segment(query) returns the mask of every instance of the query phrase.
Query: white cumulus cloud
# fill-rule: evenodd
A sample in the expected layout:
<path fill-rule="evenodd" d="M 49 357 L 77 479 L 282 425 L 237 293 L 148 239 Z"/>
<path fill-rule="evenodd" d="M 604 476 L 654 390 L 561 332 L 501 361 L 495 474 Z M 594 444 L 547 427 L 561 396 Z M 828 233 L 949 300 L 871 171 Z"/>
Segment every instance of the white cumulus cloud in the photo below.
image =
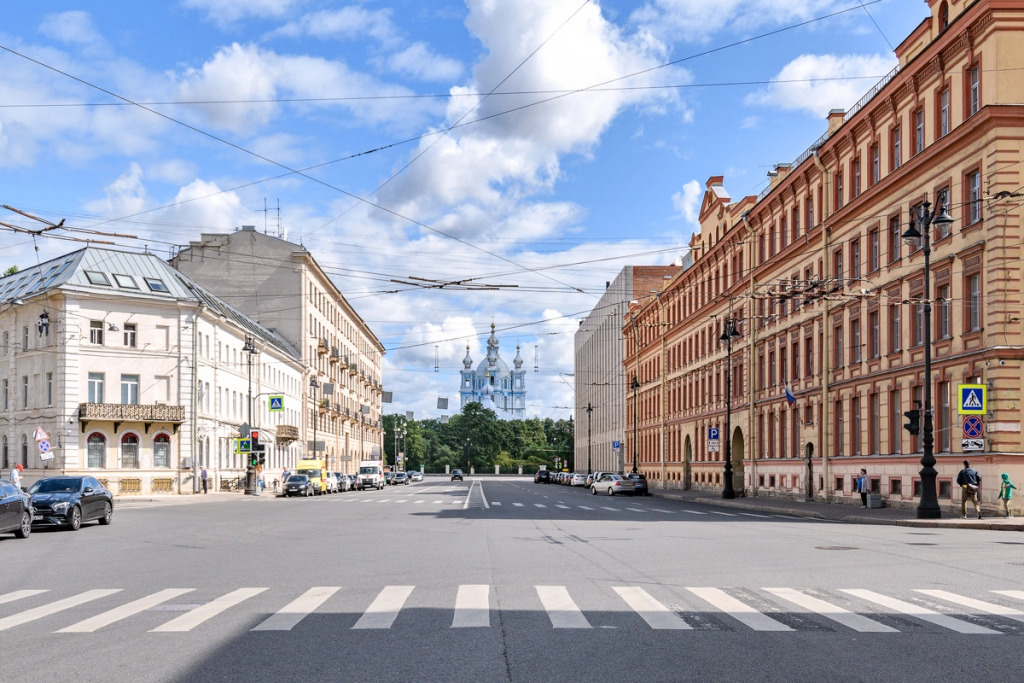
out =
<path fill-rule="evenodd" d="M 895 56 L 887 55 L 801 55 L 784 66 L 770 85 L 747 96 L 745 102 L 749 105 L 773 106 L 788 110 L 804 110 L 814 115 L 824 117 L 830 109 L 848 109 L 873 86 L 876 81 L 886 75 L 896 64 Z"/>

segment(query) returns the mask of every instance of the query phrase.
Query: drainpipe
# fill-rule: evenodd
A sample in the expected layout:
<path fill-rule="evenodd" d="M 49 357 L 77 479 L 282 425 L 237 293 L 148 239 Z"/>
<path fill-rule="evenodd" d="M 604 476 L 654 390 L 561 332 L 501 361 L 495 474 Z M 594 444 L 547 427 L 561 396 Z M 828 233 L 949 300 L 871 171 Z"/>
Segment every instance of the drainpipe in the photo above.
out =
<path fill-rule="evenodd" d="M 757 444 L 754 374 L 754 361 L 756 357 L 757 327 L 755 320 L 755 312 L 754 297 L 756 284 L 754 260 L 756 252 L 756 230 L 750 223 L 748 219 L 749 211 L 742 213 L 742 220 L 749 233 L 749 249 L 748 264 L 750 275 L 749 282 L 750 311 L 748 317 L 748 338 L 749 350 L 747 367 L 748 421 L 748 439 L 751 467 L 751 488 L 752 496 L 756 497 L 758 492 L 757 465 Z"/>
<path fill-rule="evenodd" d="M 822 435 L 821 442 L 823 484 L 821 492 L 824 502 L 830 502 L 830 475 L 829 458 L 832 442 L 832 412 L 829 397 L 831 330 L 829 317 L 830 309 L 827 295 L 823 298 L 824 308 L 822 318 L 823 343 L 821 353 L 822 381 L 821 406 L 822 423 L 820 431 Z M 813 155 L 814 162 L 822 176 L 824 190 L 821 209 L 823 217 L 830 215 L 829 208 L 831 181 L 826 168 L 815 151 Z M 823 228 L 822 234 L 823 256 L 823 280 L 827 282 L 832 278 L 830 254 L 831 228 Z"/>

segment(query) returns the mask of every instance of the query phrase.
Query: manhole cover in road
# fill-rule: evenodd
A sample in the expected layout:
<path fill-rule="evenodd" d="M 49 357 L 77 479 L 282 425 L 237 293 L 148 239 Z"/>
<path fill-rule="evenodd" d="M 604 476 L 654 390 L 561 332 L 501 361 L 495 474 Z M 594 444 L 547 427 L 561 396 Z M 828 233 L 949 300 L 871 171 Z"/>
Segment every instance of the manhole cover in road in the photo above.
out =
<path fill-rule="evenodd" d="M 826 550 L 843 551 L 850 550 L 854 550 L 859 549 L 855 547 L 837 546 L 820 546 L 815 549 Z"/>

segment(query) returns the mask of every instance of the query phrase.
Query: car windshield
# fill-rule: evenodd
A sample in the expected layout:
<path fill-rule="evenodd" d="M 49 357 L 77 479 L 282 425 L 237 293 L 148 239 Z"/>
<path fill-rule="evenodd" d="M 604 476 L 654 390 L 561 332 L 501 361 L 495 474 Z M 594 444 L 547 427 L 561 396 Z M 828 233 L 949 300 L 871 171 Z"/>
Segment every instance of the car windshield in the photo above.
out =
<path fill-rule="evenodd" d="M 320 470 L 298 470 L 298 475 L 304 475 L 310 478 L 320 478 Z"/>
<path fill-rule="evenodd" d="M 38 481 L 31 487 L 29 492 L 33 494 L 40 493 L 69 493 L 78 492 L 82 487 L 82 480 L 79 478 L 51 478 Z"/>
<path fill-rule="evenodd" d="M 456 474 L 462 474 L 462 470 L 460 469 L 456 469 L 451 473 Z"/>
<path fill-rule="evenodd" d="M 308 480 L 308 477 L 304 475 L 292 475 L 287 479 L 287 483 L 303 483 Z"/>
<path fill-rule="evenodd" d="M 366 466 L 360 467 L 359 474 L 375 474 L 378 472 L 378 468 L 374 466 Z"/>

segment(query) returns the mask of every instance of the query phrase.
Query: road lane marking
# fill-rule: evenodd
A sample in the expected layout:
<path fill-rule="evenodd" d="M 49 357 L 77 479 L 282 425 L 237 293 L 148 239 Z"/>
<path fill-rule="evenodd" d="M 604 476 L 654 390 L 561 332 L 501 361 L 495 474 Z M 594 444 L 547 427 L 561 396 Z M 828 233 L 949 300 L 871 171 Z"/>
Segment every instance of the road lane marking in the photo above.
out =
<path fill-rule="evenodd" d="M 542 508 L 546 508 L 546 505 L 544 504 L 538 503 L 534 503 L 535 507 Z"/>
<path fill-rule="evenodd" d="M 742 512 L 737 514 L 744 516 L 760 518 L 771 518 L 767 515 L 765 515 L 750 513 Z"/>
<path fill-rule="evenodd" d="M 516 507 L 523 507 L 523 504 L 521 503 L 515 502 L 512 504 Z"/>
<path fill-rule="evenodd" d="M 968 622 L 957 619 L 915 604 L 882 595 L 869 590 L 861 589 L 840 589 L 841 591 L 859 598 L 888 608 L 893 610 L 963 634 L 999 634 L 1000 632 Z"/>
<path fill-rule="evenodd" d="M 483 490 L 482 480 L 481 482 L 480 480 L 479 485 L 481 498 L 484 504 L 485 509 L 489 509 L 490 507 L 487 500 Z"/>
<path fill-rule="evenodd" d="M 56 601 L 52 603 L 31 609 L 0 619 L 0 631 L 8 629 L 82 604 L 120 592 L 121 589 L 93 589 L 68 598 Z"/>
<path fill-rule="evenodd" d="M 685 512 L 689 514 L 702 515 L 708 514 L 706 513 L 707 512 L 684 509 L 683 512 Z"/>
<path fill-rule="evenodd" d="M 421 500 L 412 501 L 414 502 L 414 504 L 422 504 L 426 502 L 427 501 Z"/>
<path fill-rule="evenodd" d="M 11 592 L 0 596 L 0 604 L 4 604 L 8 602 L 16 601 L 16 600 L 48 592 L 48 589 L 39 590 L 33 589 L 26 589 Z"/>
<path fill-rule="evenodd" d="M 1021 600 L 1024 600 L 1024 591 L 1018 590 L 994 590 L 992 592 Z"/>
<path fill-rule="evenodd" d="M 336 593 L 341 587 L 313 587 L 259 624 L 250 631 L 289 631 L 309 614 L 316 610 L 320 605 Z"/>
<path fill-rule="evenodd" d="M 481 627 L 486 628 L 490 626 L 489 592 L 490 585 L 460 585 L 457 593 L 455 609 L 451 628 L 470 628 Z"/>
<path fill-rule="evenodd" d="M 581 506 L 576 506 L 582 509 L 590 511 L 594 510 L 594 508 L 580 505 Z"/>
<path fill-rule="evenodd" d="M 500 502 L 492 502 L 492 505 L 495 506 L 500 506 L 503 504 Z"/>
<path fill-rule="evenodd" d="M 675 511 L 667 510 L 655 508 L 651 508 L 652 511 L 664 513 L 669 514 L 674 514 L 677 512 Z"/>
<path fill-rule="evenodd" d="M 621 511 L 617 508 L 605 506 L 601 506 L 601 509 L 611 511 Z"/>
<path fill-rule="evenodd" d="M 829 603 L 791 588 L 763 588 L 767 591 L 783 599 L 793 603 L 810 611 L 830 619 L 859 632 L 872 633 L 881 633 L 898 632 L 898 630 L 871 619 Z"/>
<path fill-rule="evenodd" d="M 245 587 L 234 591 L 203 605 L 198 606 L 190 611 L 151 630 L 151 632 L 187 632 L 211 618 L 249 598 L 268 590 L 266 587 Z"/>
<path fill-rule="evenodd" d="M 792 631 L 792 628 L 758 611 L 733 597 L 721 589 L 704 587 L 687 587 L 688 590 L 725 613 L 756 631 L 776 631 L 785 632 Z"/>
<path fill-rule="evenodd" d="M 166 589 L 120 606 L 57 631 L 58 633 L 73 632 L 82 633 L 93 632 L 103 627 L 139 613 L 149 609 L 165 601 L 192 591 L 195 589 L 189 588 L 185 589 Z"/>
<path fill-rule="evenodd" d="M 731 513 L 716 511 L 710 511 L 709 510 L 710 514 L 714 514 L 724 516 L 736 516 L 736 514 L 735 513 Z"/>
<path fill-rule="evenodd" d="M 538 596 L 548 615 L 553 628 L 591 628 L 590 624 L 569 595 L 567 589 L 563 586 L 535 586 Z"/>
<path fill-rule="evenodd" d="M 666 607 L 641 588 L 637 587 L 613 587 L 614 591 L 653 629 L 664 630 L 687 630 L 693 628 L 674 612 Z"/>
<path fill-rule="evenodd" d="M 412 591 L 414 586 L 386 586 L 379 594 L 352 628 L 353 629 L 387 629 L 391 627 Z"/>
<path fill-rule="evenodd" d="M 570 506 L 567 506 L 562 504 L 558 504 L 556 507 L 563 509 L 570 509 Z"/>
<path fill-rule="evenodd" d="M 445 501 L 441 500 L 436 500 L 432 501 L 432 504 L 441 504 Z"/>
<path fill-rule="evenodd" d="M 639 508 L 629 507 L 627 507 L 626 510 L 637 512 L 644 512 L 644 510 Z"/>
<path fill-rule="evenodd" d="M 1024 622 L 1024 612 L 1019 610 L 997 604 L 958 595 L 942 590 L 938 590 L 916 589 L 917 592 L 948 601 L 980 611 L 1014 620 L 1020 622 Z"/>

